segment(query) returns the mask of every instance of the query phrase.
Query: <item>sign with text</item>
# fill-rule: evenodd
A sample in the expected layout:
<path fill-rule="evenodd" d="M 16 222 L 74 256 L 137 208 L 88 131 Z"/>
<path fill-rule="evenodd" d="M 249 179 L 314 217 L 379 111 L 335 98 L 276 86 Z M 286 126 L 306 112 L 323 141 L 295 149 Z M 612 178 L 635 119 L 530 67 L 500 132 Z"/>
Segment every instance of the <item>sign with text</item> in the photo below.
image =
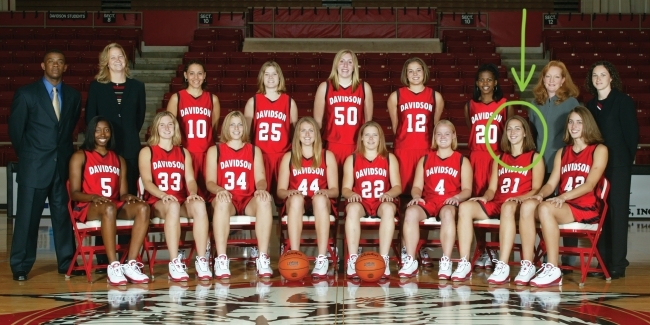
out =
<path fill-rule="evenodd" d="M 543 21 L 544 19 L 544 25 L 546 26 L 557 25 L 558 19 L 558 14 L 544 14 Z"/>
<path fill-rule="evenodd" d="M 462 14 L 461 17 L 461 24 L 464 25 L 474 25 L 474 15 L 472 14 Z"/>
<path fill-rule="evenodd" d="M 650 175 L 637 175 L 633 174 L 631 180 L 629 212 L 629 218 L 650 218 L 650 203 L 648 199 L 650 196 Z"/>
<path fill-rule="evenodd" d="M 116 18 L 116 14 L 112 13 L 104 13 L 102 16 L 103 23 L 115 23 Z"/>
<path fill-rule="evenodd" d="M 50 12 L 48 16 L 49 19 L 70 20 L 79 19 L 86 19 L 88 15 L 84 12 Z"/>
<path fill-rule="evenodd" d="M 213 17 L 211 13 L 199 13 L 199 24 L 212 24 L 213 21 Z"/>

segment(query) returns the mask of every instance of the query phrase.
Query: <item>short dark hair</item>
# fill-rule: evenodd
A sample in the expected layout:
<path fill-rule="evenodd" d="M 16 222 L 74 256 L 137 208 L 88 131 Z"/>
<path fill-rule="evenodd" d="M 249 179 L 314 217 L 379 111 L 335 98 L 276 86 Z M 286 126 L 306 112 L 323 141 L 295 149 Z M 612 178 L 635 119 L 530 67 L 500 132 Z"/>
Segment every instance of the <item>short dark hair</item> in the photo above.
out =
<path fill-rule="evenodd" d="M 499 73 L 497 68 L 494 64 L 489 63 L 480 65 L 477 71 L 475 79 L 473 94 L 473 100 L 478 103 L 481 99 L 481 92 L 476 83 L 479 79 L 481 73 L 486 71 L 492 73 L 494 78 L 497 83 L 495 86 L 493 94 L 493 101 L 497 102 L 503 98 L 503 92 L 501 88 L 498 84 Z"/>
<path fill-rule="evenodd" d="M 113 128 L 111 122 L 107 118 L 98 115 L 92 118 L 89 122 L 86 129 L 85 137 L 84 141 L 81 146 L 81 149 L 89 151 L 93 151 L 96 147 L 95 140 L 95 130 L 98 123 L 103 121 L 107 123 L 111 132 L 111 136 L 107 144 L 107 149 L 113 150 L 115 146 L 115 142 L 113 132 Z"/>
<path fill-rule="evenodd" d="M 46 51 L 43 57 L 43 61 L 45 61 L 45 59 L 49 54 L 54 53 L 62 55 L 64 59 L 64 63 L 65 61 L 65 55 L 61 50 L 53 48 Z"/>

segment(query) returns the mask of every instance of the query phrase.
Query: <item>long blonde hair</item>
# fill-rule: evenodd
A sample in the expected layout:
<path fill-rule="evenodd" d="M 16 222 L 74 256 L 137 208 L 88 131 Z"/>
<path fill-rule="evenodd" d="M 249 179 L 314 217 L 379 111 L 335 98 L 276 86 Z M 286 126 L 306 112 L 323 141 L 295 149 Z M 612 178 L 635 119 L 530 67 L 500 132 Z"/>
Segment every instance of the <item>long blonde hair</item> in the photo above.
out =
<path fill-rule="evenodd" d="M 117 43 L 109 43 L 103 50 L 100 54 L 99 57 L 98 72 L 95 78 L 98 82 L 106 84 L 111 81 L 110 71 L 108 67 L 109 62 L 110 58 L 109 51 L 113 48 L 118 48 L 122 53 L 125 59 L 125 66 L 124 70 L 126 78 L 131 78 L 129 66 L 129 61 L 123 47 Z"/>
<path fill-rule="evenodd" d="M 435 136 L 439 126 L 442 125 L 448 126 L 451 130 L 454 136 L 452 140 L 451 147 L 452 151 L 457 149 L 457 139 L 455 126 L 449 120 L 443 119 L 438 122 L 434 127 L 432 139 L 433 139 L 431 149 L 434 150 L 438 150 L 438 145 L 437 145 Z"/>
<path fill-rule="evenodd" d="M 365 147 L 363 141 L 363 133 L 367 127 L 373 127 L 377 128 L 378 132 L 379 141 L 377 149 L 379 155 L 387 159 L 389 152 L 386 147 L 385 136 L 383 130 L 377 122 L 373 121 L 370 121 L 363 124 L 360 129 L 358 134 L 356 151 L 355 152 L 362 155 L 365 155 Z"/>
<path fill-rule="evenodd" d="M 314 128 L 313 155 L 311 168 L 314 169 L 320 167 L 321 163 L 323 146 L 319 126 L 313 117 L 303 117 L 298 120 L 292 141 L 291 158 L 291 164 L 294 169 L 300 169 L 302 166 L 302 144 L 300 141 L 300 130 L 302 123 L 309 123 Z"/>
<path fill-rule="evenodd" d="M 172 137 L 172 145 L 177 146 L 181 145 L 182 137 L 181 139 L 180 128 L 178 122 L 175 116 L 171 113 L 167 111 L 163 111 L 156 114 L 150 127 L 150 137 L 147 142 L 150 146 L 154 146 L 159 144 L 160 140 L 160 136 L 158 131 L 158 127 L 163 117 L 167 116 L 171 118 L 174 124 L 174 134 Z"/>
<path fill-rule="evenodd" d="M 249 130 L 244 116 L 242 112 L 238 111 L 233 111 L 226 115 L 223 121 L 222 128 L 221 126 L 220 141 L 222 143 L 226 143 L 230 141 L 231 137 L 229 132 L 229 128 L 231 121 L 231 119 L 235 117 L 239 117 L 243 125 L 241 140 L 244 144 L 245 143 L 249 142 Z"/>
<path fill-rule="evenodd" d="M 286 92 L 286 87 L 284 77 L 281 69 L 278 63 L 274 61 L 266 61 L 262 66 L 258 74 L 257 82 L 258 90 L 257 92 L 261 94 L 266 94 L 266 89 L 264 83 L 264 77 L 265 71 L 268 67 L 272 67 L 275 69 L 279 79 L 277 90 L 278 93 L 282 93 Z"/>
<path fill-rule="evenodd" d="M 341 49 L 335 56 L 333 63 L 331 72 L 328 78 L 332 85 L 335 90 L 339 90 L 338 63 L 341 59 L 344 54 L 350 54 L 352 58 L 353 63 L 352 84 L 352 91 L 356 91 L 357 87 L 362 83 L 359 76 L 359 68 L 358 59 L 356 55 L 352 50 L 346 49 Z"/>

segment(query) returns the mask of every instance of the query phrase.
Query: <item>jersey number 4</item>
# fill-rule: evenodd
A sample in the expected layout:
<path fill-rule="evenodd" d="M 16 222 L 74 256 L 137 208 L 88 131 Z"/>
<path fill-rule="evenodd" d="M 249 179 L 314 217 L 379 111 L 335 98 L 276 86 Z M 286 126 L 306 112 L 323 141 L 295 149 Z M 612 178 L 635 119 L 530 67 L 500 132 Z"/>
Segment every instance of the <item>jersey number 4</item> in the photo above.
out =
<path fill-rule="evenodd" d="M 234 172 L 226 172 L 225 175 L 227 182 L 228 183 L 224 184 L 224 189 L 229 190 L 233 190 L 238 185 L 240 190 L 245 190 L 247 189 L 246 178 L 246 172 L 242 172 L 237 178 Z"/>

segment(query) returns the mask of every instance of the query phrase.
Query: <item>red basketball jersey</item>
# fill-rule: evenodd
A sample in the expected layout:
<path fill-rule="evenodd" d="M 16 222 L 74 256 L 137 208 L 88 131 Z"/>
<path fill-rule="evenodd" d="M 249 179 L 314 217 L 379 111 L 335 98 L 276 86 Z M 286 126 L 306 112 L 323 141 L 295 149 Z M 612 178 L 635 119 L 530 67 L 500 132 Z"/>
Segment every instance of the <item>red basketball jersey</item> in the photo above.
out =
<path fill-rule="evenodd" d="M 372 161 L 370 161 L 360 154 L 355 153 L 353 156 L 353 160 L 354 182 L 353 191 L 361 196 L 363 201 L 372 202 L 379 202 L 379 199 L 383 194 L 391 189 L 389 169 L 389 158 L 387 157 L 378 156 Z"/>
<path fill-rule="evenodd" d="M 513 171 L 499 165 L 497 170 L 498 174 L 498 186 L 493 201 L 502 202 L 509 198 L 521 195 L 531 191 L 532 185 L 533 170 L 529 169 L 525 171 Z M 500 158 L 505 163 L 510 166 L 520 168 L 528 166 L 532 163 L 535 151 L 532 150 L 515 157 L 510 154 L 503 153 Z"/>
<path fill-rule="evenodd" d="M 429 149 L 432 143 L 432 131 L 434 127 L 434 119 L 436 107 L 435 102 L 435 91 L 427 86 L 422 92 L 416 94 L 406 87 L 403 87 L 397 90 L 397 110 L 398 121 L 394 144 L 394 149 Z"/>
<path fill-rule="evenodd" d="M 180 203 L 184 202 L 188 194 L 186 189 L 185 176 L 185 155 L 182 147 L 178 146 L 174 146 L 169 152 L 159 146 L 150 146 L 151 154 L 151 166 L 152 180 L 159 190 L 177 198 Z M 150 195 L 147 199 L 148 204 L 155 203 L 158 199 Z"/>
<path fill-rule="evenodd" d="M 581 152 L 577 153 L 573 152 L 573 146 L 567 146 L 563 149 L 561 161 L 561 169 L 559 193 L 560 195 L 573 189 L 581 185 L 585 182 L 593 164 L 593 155 L 597 145 L 596 144 L 586 146 Z M 595 190 L 577 198 L 567 201 L 567 203 L 582 207 L 592 207 L 596 206 L 596 201 L 601 200 L 595 196 Z"/>
<path fill-rule="evenodd" d="M 290 117 L 291 97 L 284 93 L 276 100 L 272 101 L 262 94 L 257 93 L 254 97 L 254 113 L 252 125 L 253 131 L 252 143 L 258 147 L 264 153 L 285 153 L 291 148 L 291 121 Z"/>
<path fill-rule="evenodd" d="M 121 166 L 119 156 L 110 149 L 104 157 L 96 151 L 88 151 L 84 150 L 85 160 L 82 177 L 82 192 L 88 194 L 100 195 L 108 198 L 115 202 L 119 201 L 120 193 L 120 172 Z"/>
<path fill-rule="evenodd" d="M 182 139 L 182 146 L 192 152 L 207 152 L 210 146 L 214 145 L 212 122 L 212 113 L 213 109 L 212 94 L 204 90 L 200 97 L 195 98 L 185 90 L 182 90 L 177 93 L 178 99 L 178 106 L 177 117 L 180 128 Z"/>
<path fill-rule="evenodd" d="M 217 146 L 218 155 L 217 178 L 217 184 L 227 190 L 235 197 L 253 196 L 255 190 L 254 163 L 255 146 L 249 143 L 244 144 L 244 146 L 238 150 L 232 149 L 225 143 L 219 143 Z"/>
<path fill-rule="evenodd" d="M 351 145 L 355 145 L 358 132 L 361 126 L 365 123 L 363 111 L 365 98 L 364 85 L 362 81 L 354 92 L 351 85 L 346 88 L 339 86 L 339 90 L 335 90 L 328 80 L 325 101 L 326 101 L 323 120 L 323 140 L 329 143 L 333 143 Z"/>
<path fill-rule="evenodd" d="M 488 135 L 489 135 L 488 139 L 485 138 L 484 134 L 487 122 L 490 117 L 497 109 L 500 105 L 507 101 L 503 98 L 497 102 L 491 102 L 487 104 L 481 102 L 477 102 L 473 100 L 469 100 L 469 115 L 471 123 L 471 127 L 468 145 L 468 149 L 471 151 L 488 151 L 485 145 L 486 141 L 491 144 L 492 150 L 496 153 L 500 153 L 500 148 L 499 143 L 505 128 L 506 116 L 506 108 L 502 109 L 492 122 L 489 129 Z"/>
<path fill-rule="evenodd" d="M 328 188 L 327 177 L 327 170 L 325 150 L 322 150 L 321 157 L 321 163 L 319 167 L 315 169 L 311 167 L 313 158 L 308 158 L 302 157 L 301 169 L 296 169 L 290 164 L 290 168 L 289 189 L 296 189 L 302 192 L 302 194 L 308 197 L 313 197 L 315 191 Z"/>
<path fill-rule="evenodd" d="M 424 156 L 424 182 L 423 195 L 425 202 L 433 199 L 448 198 L 461 192 L 461 167 L 464 156 L 455 150 L 451 156 L 443 159 L 438 156 L 436 150 Z"/>

